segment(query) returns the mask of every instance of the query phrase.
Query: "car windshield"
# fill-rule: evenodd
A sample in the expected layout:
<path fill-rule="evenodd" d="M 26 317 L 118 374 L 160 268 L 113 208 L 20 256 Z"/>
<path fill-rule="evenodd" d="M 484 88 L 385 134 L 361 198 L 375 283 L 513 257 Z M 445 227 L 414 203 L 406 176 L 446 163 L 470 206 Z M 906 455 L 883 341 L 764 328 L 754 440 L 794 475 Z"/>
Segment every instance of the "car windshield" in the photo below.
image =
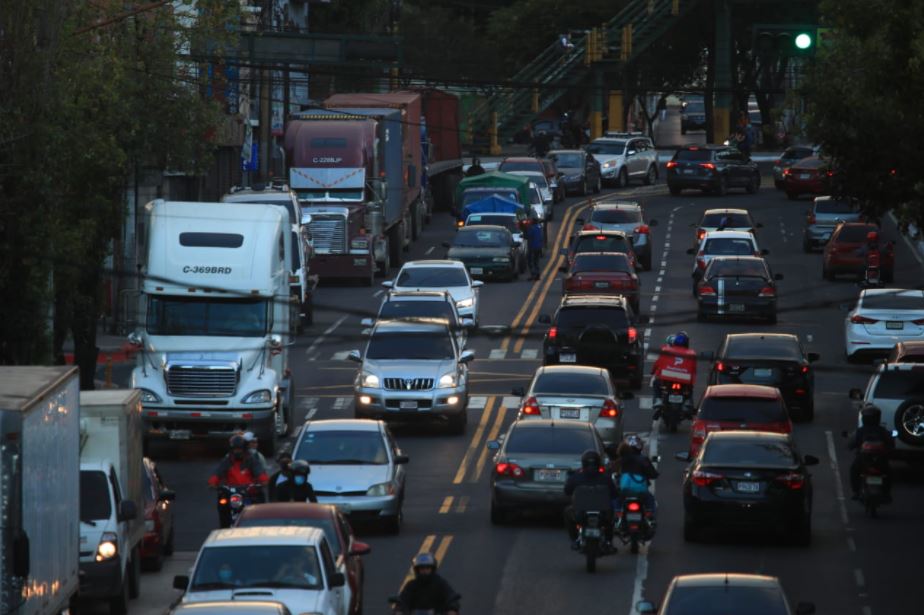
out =
<path fill-rule="evenodd" d="M 617 209 L 595 209 L 591 216 L 591 222 L 597 222 L 605 224 L 640 224 L 642 221 L 641 211 L 637 209 Z"/>
<path fill-rule="evenodd" d="M 470 214 L 466 220 L 466 226 L 483 225 L 492 225 L 501 226 L 508 229 L 512 233 L 518 233 L 522 232 L 519 227 L 518 222 L 516 217 L 511 215 L 489 214 Z"/>
<path fill-rule="evenodd" d="M 841 229 L 836 238 L 836 243 L 864 243 L 867 239 L 867 234 L 877 230 L 876 226 L 868 225 L 844 225 Z"/>
<path fill-rule="evenodd" d="M 622 155 L 625 149 L 626 141 L 608 141 L 606 142 L 596 142 L 589 144 L 586 148 L 587 151 L 592 154 L 611 155 Z"/>
<path fill-rule="evenodd" d="M 575 253 L 586 252 L 617 252 L 628 253 L 630 248 L 628 240 L 624 237 L 619 235 L 586 235 L 576 238 Z"/>
<path fill-rule="evenodd" d="M 575 456 L 576 461 L 585 450 L 597 448 L 592 434 L 589 429 L 566 429 L 551 426 L 543 427 L 514 428 L 509 433 L 504 450 L 508 455 L 515 454 L 570 454 Z"/>
<path fill-rule="evenodd" d="M 753 225 L 748 215 L 737 213 L 708 213 L 704 215 L 699 227 L 710 228 L 718 228 L 722 223 L 725 218 L 724 228 L 735 228 L 750 229 Z"/>
<path fill-rule="evenodd" d="M 510 244 L 509 234 L 503 231 L 472 227 L 470 228 L 464 227 L 457 232 L 452 245 L 455 247 L 504 247 Z"/>
<path fill-rule="evenodd" d="M 100 471 L 80 471 L 80 521 L 89 522 L 110 518 L 111 511 L 109 489 L 106 474 Z"/>
<path fill-rule="evenodd" d="M 759 615 L 786 615 L 789 611 L 781 592 L 776 587 L 732 586 L 685 586 L 672 591 L 665 615 L 702 615 L 706 613 L 717 613 Z"/>
<path fill-rule="evenodd" d="M 753 243 L 749 239 L 739 238 L 713 238 L 706 240 L 704 247 L 704 253 L 711 255 L 752 255 L 755 251 Z"/>
<path fill-rule="evenodd" d="M 315 590 L 323 589 L 322 578 L 315 548 L 310 546 L 266 545 L 207 547 L 201 550 L 189 591 L 205 591 L 225 589 L 256 588 L 285 588 Z"/>
<path fill-rule="evenodd" d="M 515 202 L 519 202 L 519 197 L 516 190 L 499 188 L 486 190 L 484 189 L 472 190 L 468 190 L 463 193 L 463 207 L 472 203 L 488 198 L 493 195 L 507 199 Z"/>
<path fill-rule="evenodd" d="M 320 518 L 308 517 L 266 518 L 246 515 L 246 511 L 238 520 L 236 527 L 314 527 L 323 531 L 335 558 L 342 554 L 341 545 L 332 521 L 328 515 Z"/>
<path fill-rule="evenodd" d="M 867 309 L 900 310 L 924 310 L 924 292 L 915 290 L 897 290 L 895 291 L 885 292 L 873 294 L 866 294 L 862 300 L 862 308 Z"/>
<path fill-rule="evenodd" d="M 153 335 L 208 336 L 260 337 L 266 334 L 268 327 L 269 302 L 262 299 L 216 299 L 154 295 L 150 295 L 148 305 L 147 332 Z"/>
<path fill-rule="evenodd" d="M 449 302 L 441 299 L 429 300 L 399 300 L 387 300 L 381 307 L 378 318 L 382 320 L 389 320 L 427 318 L 443 319 L 456 326 L 455 314 Z"/>
<path fill-rule="evenodd" d="M 555 162 L 558 168 L 579 168 L 583 166 L 583 161 L 581 155 L 576 153 L 560 153 L 556 154 Z"/>
<path fill-rule="evenodd" d="M 297 447 L 296 458 L 307 461 L 311 465 L 384 465 L 388 463 L 388 456 L 382 435 L 378 431 L 356 430 L 332 430 L 306 430 Z"/>
<path fill-rule="evenodd" d="M 681 161 L 685 161 L 702 162 L 711 160 L 711 150 L 701 149 L 683 149 L 677 151 L 674 157 L 674 160 Z"/>
<path fill-rule="evenodd" d="M 610 393 L 606 382 L 599 374 L 587 373 L 575 373 L 569 372 L 545 372 L 538 376 L 531 388 L 531 393 L 537 395 L 561 394 L 566 395 L 596 395 L 604 396 Z"/>
<path fill-rule="evenodd" d="M 726 397 L 707 397 L 703 399 L 698 412 L 698 418 L 704 420 L 744 423 L 760 423 L 785 422 L 788 417 L 786 410 L 780 399 L 775 399 L 748 397 Z"/>
<path fill-rule="evenodd" d="M 368 360 L 450 360 L 454 359 L 453 345 L 449 335 L 433 332 L 388 332 L 376 331 L 370 340 L 364 357 Z"/>
<path fill-rule="evenodd" d="M 498 171 L 504 172 L 521 171 L 538 171 L 541 166 L 538 160 L 533 161 L 505 161 L 498 166 Z"/>
<path fill-rule="evenodd" d="M 611 254 L 599 254 L 585 253 L 576 255 L 572 270 L 573 273 L 593 272 L 614 272 L 631 273 L 631 268 L 627 256 L 621 253 Z"/>
<path fill-rule="evenodd" d="M 825 199 L 821 200 L 816 200 L 814 203 L 815 212 L 818 214 L 851 214 L 859 212 L 859 206 L 854 202 L 846 200 Z"/>
<path fill-rule="evenodd" d="M 924 368 L 914 370 L 892 370 L 884 371 L 880 376 L 873 395 L 873 399 L 907 400 L 924 396 Z"/>
<path fill-rule="evenodd" d="M 709 436 L 704 447 L 702 460 L 704 464 L 749 467 L 789 467 L 797 465 L 791 446 L 785 441 L 778 439 L 756 438 L 747 440 L 735 438 L 717 439 Z"/>
<path fill-rule="evenodd" d="M 771 336 L 751 336 L 743 337 L 733 336 L 728 338 L 728 342 L 725 349 L 724 358 L 729 360 L 742 359 L 755 359 L 801 361 L 802 357 L 801 349 L 797 340 L 788 336 L 781 337 Z"/>
<path fill-rule="evenodd" d="M 556 320 L 556 326 L 563 329 L 582 328 L 592 325 L 601 324 L 616 330 L 628 327 L 628 318 L 624 308 L 605 306 L 596 307 L 590 306 L 571 306 L 560 308 Z"/>
<path fill-rule="evenodd" d="M 705 277 L 710 278 L 720 276 L 759 277 L 768 278 L 766 266 L 761 260 L 753 259 L 746 260 L 727 258 L 718 258 L 711 261 L 706 272 Z"/>
<path fill-rule="evenodd" d="M 402 270 L 394 286 L 402 287 L 425 288 L 440 288 L 468 286 L 468 279 L 463 269 L 458 267 L 407 267 Z"/>

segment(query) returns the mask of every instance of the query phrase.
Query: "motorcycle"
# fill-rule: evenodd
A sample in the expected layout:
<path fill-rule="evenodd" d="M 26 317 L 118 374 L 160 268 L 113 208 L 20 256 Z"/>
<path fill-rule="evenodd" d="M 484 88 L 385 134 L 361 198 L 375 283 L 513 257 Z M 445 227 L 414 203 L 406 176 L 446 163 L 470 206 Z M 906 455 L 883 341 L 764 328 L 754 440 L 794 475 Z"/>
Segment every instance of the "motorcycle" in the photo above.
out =
<path fill-rule="evenodd" d="M 612 523 L 611 516 L 612 505 L 609 490 L 604 487 L 594 486 L 583 486 L 576 489 L 573 495 L 573 505 L 578 524 L 578 540 L 576 550 L 585 556 L 586 571 L 593 574 L 596 570 L 596 560 L 601 557 L 615 553 L 607 541 L 606 523 Z"/>
<path fill-rule="evenodd" d="M 615 528 L 616 534 L 624 544 L 630 544 L 630 551 L 633 555 L 638 553 L 640 544 L 652 540 L 654 533 L 654 529 L 649 512 L 645 510 L 644 504 L 641 498 L 633 496 L 623 497 L 622 509 L 616 522 Z"/>
<path fill-rule="evenodd" d="M 435 609 L 416 609 L 406 612 L 400 611 L 398 610 L 399 602 L 399 596 L 389 596 L 387 600 L 390 608 L 389 611 L 394 614 L 409 615 L 440 615 L 447 611 L 439 611 Z M 461 600 L 461 595 L 456 594 L 454 598 L 456 600 Z"/>
<path fill-rule="evenodd" d="M 881 275 L 881 255 L 878 249 L 867 252 L 866 265 L 864 273 L 863 285 L 867 287 L 878 287 L 882 284 Z"/>
<path fill-rule="evenodd" d="M 251 485 L 239 486 L 222 485 L 218 487 L 218 501 L 219 507 L 225 509 L 229 512 L 230 526 L 234 526 L 245 507 L 263 501 L 262 492 L 262 486 L 258 484 L 249 484 Z"/>
<path fill-rule="evenodd" d="M 880 442 L 864 442 L 860 448 L 860 462 L 861 466 L 859 498 L 865 509 L 866 514 L 872 518 L 876 518 L 878 514 L 877 508 L 887 502 L 885 487 L 885 468 L 888 463 L 885 446 Z"/>
<path fill-rule="evenodd" d="M 659 407 L 662 424 L 669 433 L 676 433 L 679 422 L 692 416 L 693 404 L 692 400 L 693 388 L 690 384 L 675 382 L 663 381 L 660 386 Z"/>

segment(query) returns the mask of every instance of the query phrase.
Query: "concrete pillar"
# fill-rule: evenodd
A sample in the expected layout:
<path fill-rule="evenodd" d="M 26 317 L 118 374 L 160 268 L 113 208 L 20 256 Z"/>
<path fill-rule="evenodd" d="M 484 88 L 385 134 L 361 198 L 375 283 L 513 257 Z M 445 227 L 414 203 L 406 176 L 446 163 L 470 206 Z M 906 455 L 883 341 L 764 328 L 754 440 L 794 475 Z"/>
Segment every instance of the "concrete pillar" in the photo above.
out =
<path fill-rule="evenodd" d="M 608 98 L 608 129 L 611 131 L 625 131 L 625 126 L 623 119 L 623 91 L 610 91 Z"/>
<path fill-rule="evenodd" d="M 489 147 L 489 152 L 491 156 L 499 156 L 501 153 L 501 148 L 498 139 L 498 112 L 492 111 L 490 115 L 490 119 L 489 136 L 490 140 Z"/>
<path fill-rule="evenodd" d="M 715 38 L 715 104 L 713 112 L 713 128 L 712 143 L 722 143 L 731 131 L 732 127 L 732 76 L 731 72 L 732 56 L 731 7 L 729 0 L 718 0 L 715 5 L 716 9 Z"/>
<path fill-rule="evenodd" d="M 598 68 L 594 70 L 594 87 L 592 95 L 592 108 L 590 122 L 591 139 L 595 139 L 601 137 L 603 133 L 602 126 L 603 126 L 602 119 L 604 104 L 604 98 L 606 95 L 606 91 L 604 87 L 603 71 Z"/>

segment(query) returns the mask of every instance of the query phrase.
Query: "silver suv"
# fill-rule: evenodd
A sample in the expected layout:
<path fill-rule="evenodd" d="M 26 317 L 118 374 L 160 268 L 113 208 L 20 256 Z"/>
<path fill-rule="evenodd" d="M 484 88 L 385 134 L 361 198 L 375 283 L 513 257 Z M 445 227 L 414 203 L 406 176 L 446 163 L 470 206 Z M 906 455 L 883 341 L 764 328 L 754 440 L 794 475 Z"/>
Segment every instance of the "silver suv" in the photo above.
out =
<path fill-rule="evenodd" d="M 639 133 L 607 133 L 606 137 L 595 139 L 585 148 L 601 164 L 601 175 L 604 182 L 613 183 L 620 187 L 628 185 L 630 179 L 641 179 L 647 185 L 654 183 L 658 176 L 658 154 L 650 138 Z"/>
<path fill-rule="evenodd" d="M 842 222 L 862 222 L 862 217 L 859 204 L 856 200 L 826 196 L 815 197 L 812 207 L 806 214 L 806 225 L 803 236 L 803 252 L 810 252 L 816 248 L 823 248 L 831 236 L 836 226 Z"/>
<path fill-rule="evenodd" d="M 906 363 L 880 364 L 875 373 L 869 380 L 865 392 L 858 389 L 850 389 L 850 398 L 858 402 L 860 407 L 867 402 L 873 404 L 881 410 L 883 428 L 898 431 L 895 452 L 897 456 L 921 458 L 924 454 L 924 364 Z M 858 414 L 858 426 L 861 420 Z"/>
<path fill-rule="evenodd" d="M 451 432 L 459 434 L 464 433 L 467 420 L 468 384 L 468 363 L 474 359 L 474 351 L 462 350 L 456 337 L 443 321 L 424 322 L 380 321 L 373 327 L 364 355 L 357 350 L 350 352 L 349 359 L 362 364 L 354 382 L 355 418 L 421 420 L 439 420 L 448 422 Z"/>
<path fill-rule="evenodd" d="M 614 202 L 597 202 L 592 207 L 588 224 L 597 229 L 608 231 L 613 230 L 624 232 L 632 241 L 632 246 L 641 267 L 650 271 L 652 254 L 650 232 L 649 227 L 657 225 L 657 220 L 646 221 L 641 207 L 637 201 L 616 201 Z M 584 218 L 578 220 L 578 224 L 584 225 Z"/>

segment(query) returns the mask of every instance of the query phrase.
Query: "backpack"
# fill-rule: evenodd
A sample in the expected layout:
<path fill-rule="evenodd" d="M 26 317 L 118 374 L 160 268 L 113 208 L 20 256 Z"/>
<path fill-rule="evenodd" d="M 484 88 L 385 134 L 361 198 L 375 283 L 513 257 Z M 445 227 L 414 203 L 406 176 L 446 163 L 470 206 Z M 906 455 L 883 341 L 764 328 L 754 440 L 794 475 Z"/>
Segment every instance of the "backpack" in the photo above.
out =
<path fill-rule="evenodd" d="M 648 483 L 646 478 L 641 475 L 630 473 L 622 473 L 620 476 L 620 481 L 619 488 L 621 493 L 626 494 L 644 494 L 648 492 Z"/>

